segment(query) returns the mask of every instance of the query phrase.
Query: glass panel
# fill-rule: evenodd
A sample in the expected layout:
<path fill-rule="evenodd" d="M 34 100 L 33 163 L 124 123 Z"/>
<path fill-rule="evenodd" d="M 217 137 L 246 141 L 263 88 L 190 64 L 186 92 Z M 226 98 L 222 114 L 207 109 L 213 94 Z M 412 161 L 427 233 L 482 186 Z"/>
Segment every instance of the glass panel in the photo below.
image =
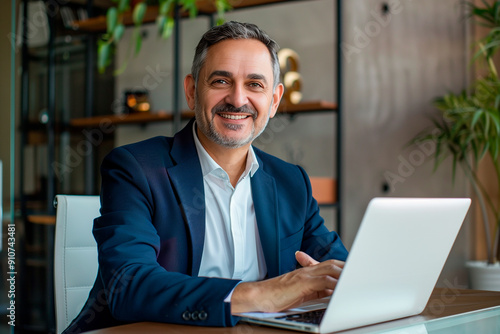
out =
<path fill-rule="evenodd" d="M 429 321 L 426 325 L 427 333 L 431 334 L 441 334 L 472 333 L 500 333 L 500 307 L 496 307 L 491 309 L 477 311 L 455 316 Z"/>

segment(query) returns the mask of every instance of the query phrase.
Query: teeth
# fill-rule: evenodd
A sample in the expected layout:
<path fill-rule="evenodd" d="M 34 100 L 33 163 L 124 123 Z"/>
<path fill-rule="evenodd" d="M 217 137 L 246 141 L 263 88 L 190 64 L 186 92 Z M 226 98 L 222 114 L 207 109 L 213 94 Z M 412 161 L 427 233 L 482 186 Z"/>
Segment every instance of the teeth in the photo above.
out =
<path fill-rule="evenodd" d="M 239 120 L 249 117 L 246 115 L 234 115 L 222 114 L 218 114 L 222 117 L 227 118 L 225 119 Z"/>

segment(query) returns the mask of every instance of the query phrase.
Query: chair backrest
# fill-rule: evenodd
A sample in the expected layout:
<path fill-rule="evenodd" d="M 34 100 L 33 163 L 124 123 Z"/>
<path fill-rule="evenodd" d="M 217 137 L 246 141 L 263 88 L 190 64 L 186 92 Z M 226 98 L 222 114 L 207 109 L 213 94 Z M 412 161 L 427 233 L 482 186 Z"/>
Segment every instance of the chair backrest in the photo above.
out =
<path fill-rule="evenodd" d="M 61 333 L 79 313 L 87 299 L 96 277 L 98 268 L 97 253 L 97 246 L 92 233 L 93 219 L 99 216 L 100 203 L 99 196 L 57 195 L 55 204 L 57 209 L 56 216 L 56 221 L 54 253 L 54 274 L 56 318 L 56 332 Z"/>

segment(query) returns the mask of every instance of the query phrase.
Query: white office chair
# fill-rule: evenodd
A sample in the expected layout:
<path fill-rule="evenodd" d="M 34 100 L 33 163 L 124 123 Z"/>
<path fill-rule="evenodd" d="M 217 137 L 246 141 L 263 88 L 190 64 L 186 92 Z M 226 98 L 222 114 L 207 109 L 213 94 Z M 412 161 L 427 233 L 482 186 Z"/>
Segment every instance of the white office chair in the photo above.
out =
<path fill-rule="evenodd" d="M 54 275 L 56 319 L 56 332 L 61 333 L 79 313 L 85 302 L 96 278 L 98 266 L 97 255 L 97 246 L 92 233 L 93 219 L 99 215 L 100 203 L 98 196 L 56 195 L 55 204 L 57 209 L 56 218 L 54 258 Z"/>

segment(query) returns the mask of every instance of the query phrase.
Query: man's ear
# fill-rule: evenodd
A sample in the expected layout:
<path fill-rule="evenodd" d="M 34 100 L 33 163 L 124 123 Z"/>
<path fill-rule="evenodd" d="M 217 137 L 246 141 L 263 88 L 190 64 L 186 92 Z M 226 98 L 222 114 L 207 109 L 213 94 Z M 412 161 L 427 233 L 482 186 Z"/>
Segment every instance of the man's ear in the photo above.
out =
<path fill-rule="evenodd" d="M 192 110 L 194 110 L 195 106 L 195 99 L 196 91 L 195 93 L 196 87 L 194 77 L 190 74 L 189 74 L 185 77 L 184 82 L 184 87 L 185 95 L 188 107 Z"/>
<path fill-rule="evenodd" d="M 284 92 L 284 87 L 282 83 L 279 83 L 275 89 L 273 93 L 273 98 L 271 107 L 270 118 L 273 118 L 275 115 L 279 106 L 280 102 Z"/>

